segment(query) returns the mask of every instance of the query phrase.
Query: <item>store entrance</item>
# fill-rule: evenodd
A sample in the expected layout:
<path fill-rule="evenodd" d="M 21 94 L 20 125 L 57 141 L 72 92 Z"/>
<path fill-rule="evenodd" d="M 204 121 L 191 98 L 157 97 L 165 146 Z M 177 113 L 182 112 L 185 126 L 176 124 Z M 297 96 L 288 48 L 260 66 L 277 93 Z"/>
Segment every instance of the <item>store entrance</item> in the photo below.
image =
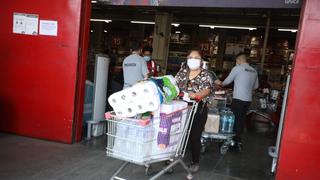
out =
<path fill-rule="evenodd" d="M 94 91 L 95 81 L 97 70 L 97 58 L 105 56 L 109 60 L 107 96 L 122 89 L 123 83 L 122 62 L 130 53 L 131 44 L 138 41 L 141 47 L 152 46 L 153 50 L 152 57 L 159 66 L 159 75 L 166 74 L 175 75 L 179 70 L 182 63 L 186 61 L 188 51 L 195 47 L 201 50 L 208 69 L 220 80 L 224 80 L 235 65 L 235 56 L 242 51 L 248 55 L 250 65 L 259 73 L 259 88 L 254 94 L 253 100 L 247 114 L 243 144 L 243 151 L 239 153 L 231 147 L 227 152 L 222 152 L 223 140 L 218 142 L 213 138 L 204 137 L 205 146 L 202 150 L 201 168 L 199 177 L 212 176 L 211 172 L 224 176 L 247 179 L 265 179 L 270 177 L 271 171 L 272 158 L 268 155 L 268 148 L 275 145 L 277 137 L 283 100 L 287 79 L 291 72 L 299 20 L 300 9 L 282 9 L 210 8 L 136 7 L 112 6 L 96 3 L 92 8 L 89 51 L 87 71 L 87 92 Z M 225 103 L 228 108 L 232 99 L 232 85 L 222 89 L 217 86 L 218 93 L 212 103 L 218 106 Z M 171 24 L 164 27 L 158 24 L 159 18 Z M 84 123 L 92 117 L 90 109 L 88 109 Z M 110 106 L 106 105 L 106 111 L 111 110 Z M 165 31 L 170 32 L 168 37 Z M 91 93 L 85 93 L 89 97 Z M 221 103 L 221 99 L 226 101 Z"/>

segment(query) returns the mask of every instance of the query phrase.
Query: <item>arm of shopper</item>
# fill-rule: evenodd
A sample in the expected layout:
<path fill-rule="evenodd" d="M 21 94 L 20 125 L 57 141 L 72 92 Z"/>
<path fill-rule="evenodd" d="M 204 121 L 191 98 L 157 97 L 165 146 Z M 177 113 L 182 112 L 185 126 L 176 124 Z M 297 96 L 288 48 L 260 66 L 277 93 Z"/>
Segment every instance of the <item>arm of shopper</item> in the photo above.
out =
<path fill-rule="evenodd" d="M 234 81 L 236 76 L 238 72 L 238 68 L 236 67 L 234 67 L 231 71 L 227 78 L 222 82 L 222 86 L 226 86 L 230 84 Z"/>
<path fill-rule="evenodd" d="M 255 90 L 259 88 L 259 83 L 258 76 L 255 81 L 254 88 L 253 90 Z"/>
<path fill-rule="evenodd" d="M 147 64 L 143 59 L 142 63 L 142 67 L 141 69 L 142 71 L 142 75 L 145 77 L 143 78 L 148 78 L 149 72 L 147 65 Z"/>
<path fill-rule="evenodd" d="M 199 85 L 200 89 L 200 91 L 195 93 L 191 93 L 188 95 L 192 98 L 200 97 L 202 99 L 206 98 L 208 96 L 213 92 L 214 88 L 214 84 L 212 74 L 208 73 L 207 74 L 203 74 L 205 75 L 201 78 L 202 80 L 201 84 Z"/>
<path fill-rule="evenodd" d="M 193 99 L 197 97 L 200 97 L 201 99 L 205 98 L 210 95 L 211 91 L 210 89 L 204 89 L 196 93 L 189 93 L 189 97 Z"/>

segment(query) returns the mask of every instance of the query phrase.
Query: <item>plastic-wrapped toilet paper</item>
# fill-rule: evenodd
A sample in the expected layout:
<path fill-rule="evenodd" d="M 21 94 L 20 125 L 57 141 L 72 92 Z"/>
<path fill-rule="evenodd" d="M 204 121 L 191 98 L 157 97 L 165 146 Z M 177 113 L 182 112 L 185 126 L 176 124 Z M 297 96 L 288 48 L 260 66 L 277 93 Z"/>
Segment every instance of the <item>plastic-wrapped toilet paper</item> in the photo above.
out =
<path fill-rule="evenodd" d="M 178 95 L 180 92 L 179 87 L 177 85 L 176 79 L 171 75 L 167 75 L 163 77 L 165 77 L 168 78 L 175 87 Z"/>
<path fill-rule="evenodd" d="M 181 137 L 180 136 L 185 126 L 187 115 L 187 109 L 188 105 L 186 102 L 178 101 L 172 101 L 171 103 L 161 104 L 160 108 L 161 109 L 153 112 L 154 116 L 153 122 L 153 126 L 155 130 L 154 138 L 155 140 L 152 144 L 152 157 L 159 158 L 166 157 L 168 153 L 174 154 L 176 150 L 179 141 Z M 178 113 L 168 119 L 167 115 L 178 111 Z"/>
<path fill-rule="evenodd" d="M 109 104 L 111 105 L 115 112 L 117 116 L 126 117 L 132 117 L 140 113 L 142 113 L 150 111 L 154 111 L 158 109 L 161 103 L 159 96 L 160 96 L 157 87 L 153 82 L 149 81 L 144 81 L 146 82 L 142 82 L 138 83 L 131 87 L 116 93 L 112 94 L 108 99 Z"/>

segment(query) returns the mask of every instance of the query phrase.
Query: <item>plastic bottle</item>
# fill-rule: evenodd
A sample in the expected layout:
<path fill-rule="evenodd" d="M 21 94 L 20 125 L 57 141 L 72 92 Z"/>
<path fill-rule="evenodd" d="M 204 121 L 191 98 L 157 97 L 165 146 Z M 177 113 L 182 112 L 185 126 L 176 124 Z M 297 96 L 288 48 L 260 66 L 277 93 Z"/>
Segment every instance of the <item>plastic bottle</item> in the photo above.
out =
<path fill-rule="evenodd" d="M 227 117 L 228 125 L 227 132 L 230 133 L 232 132 L 232 127 L 233 129 L 232 125 L 233 127 L 232 120 L 232 116 L 230 111 L 227 112 Z"/>
<path fill-rule="evenodd" d="M 221 131 L 222 133 L 226 133 L 228 128 L 228 123 L 227 112 L 223 110 L 221 113 Z"/>
<path fill-rule="evenodd" d="M 228 114 L 229 125 L 228 130 L 229 133 L 233 133 L 233 130 L 235 121 L 235 117 L 232 111 L 229 111 Z"/>

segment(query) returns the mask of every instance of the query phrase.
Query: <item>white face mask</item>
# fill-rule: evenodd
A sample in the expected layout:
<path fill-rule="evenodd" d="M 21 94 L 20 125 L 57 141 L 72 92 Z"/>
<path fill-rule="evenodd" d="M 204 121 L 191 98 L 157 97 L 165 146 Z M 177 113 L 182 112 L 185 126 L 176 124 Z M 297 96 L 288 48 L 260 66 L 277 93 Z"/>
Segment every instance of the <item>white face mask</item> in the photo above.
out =
<path fill-rule="evenodd" d="M 192 59 L 188 59 L 187 62 L 188 67 L 192 70 L 196 70 L 200 68 L 201 62 L 201 60 L 199 59 L 190 58 Z"/>

